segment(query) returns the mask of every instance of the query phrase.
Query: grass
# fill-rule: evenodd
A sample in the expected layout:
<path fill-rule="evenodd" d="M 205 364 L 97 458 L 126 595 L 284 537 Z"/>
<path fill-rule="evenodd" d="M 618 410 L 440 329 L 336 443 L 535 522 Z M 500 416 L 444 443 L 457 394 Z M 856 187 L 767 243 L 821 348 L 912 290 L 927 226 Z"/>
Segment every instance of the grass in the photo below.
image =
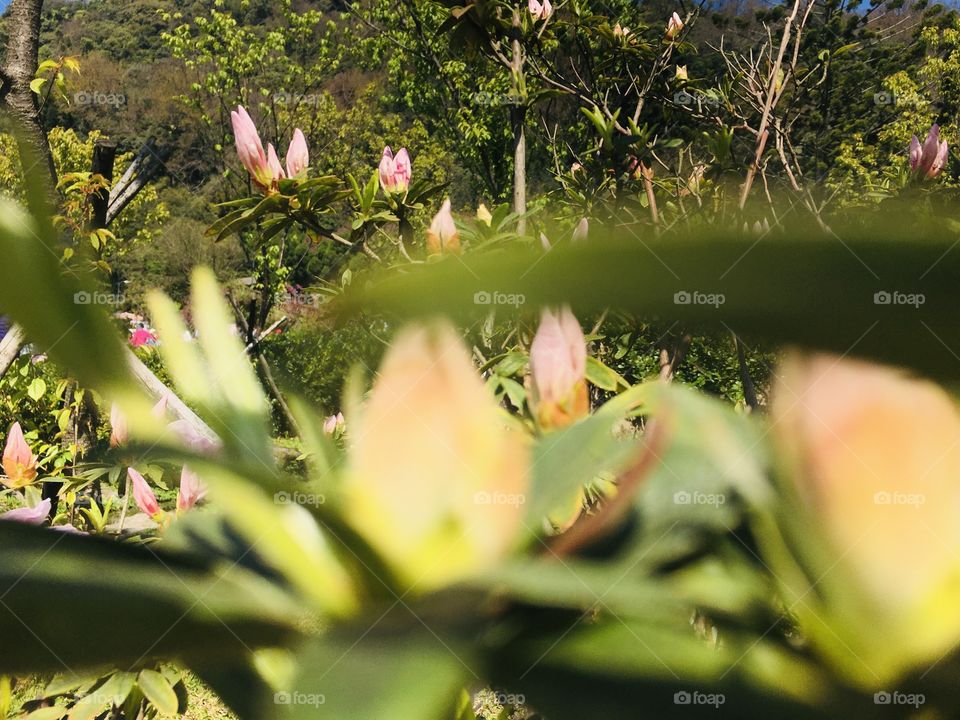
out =
<path fill-rule="evenodd" d="M 182 717 L 188 720 L 236 720 L 236 716 L 220 701 L 219 697 L 194 674 L 184 670 L 183 677 L 189 696 L 187 711 Z M 23 677 L 14 679 L 11 703 L 6 716 L 0 706 L 0 720 L 6 717 L 15 718 L 23 712 L 23 704 L 35 699 L 42 694 L 43 690 L 50 678 L 40 674 L 33 674 Z"/>

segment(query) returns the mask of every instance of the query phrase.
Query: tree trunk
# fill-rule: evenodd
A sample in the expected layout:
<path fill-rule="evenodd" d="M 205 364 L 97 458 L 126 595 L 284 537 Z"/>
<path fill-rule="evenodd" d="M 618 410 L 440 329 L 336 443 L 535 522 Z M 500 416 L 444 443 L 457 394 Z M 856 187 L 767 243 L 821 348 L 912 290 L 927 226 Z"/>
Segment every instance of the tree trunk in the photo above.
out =
<path fill-rule="evenodd" d="M 683 360 L 692 338 L 689 334 L 685 333 L 674 342 L 668 342 L 660 349 L 660 365 L 659 378 L 665 382 L 670 382 L 672 381 L 679 366 Z"/>
<path fill-rule="evenodd" d="M 110 196 L 110 187 L 113 181 L 116 152 L 116 144 L 102 139 L 97 141 L 94 147 L 91 170 L 92 174 L 102 176 L 106 182 L 106 186 L 91 196 L 92 222 L 91 220 L 92 229 L 102 229 L 107 227 L 107 214 Z"/>
<path fill-rule="evenodd" d="M 519 10 L 515 9 L 513 17 L 512 64 L 511 70 L 513 77 L 513 96 L 510 114 L 513 134 L 514 171 L 513 192 L 513 211 L 519 215 L 523 216 L 526 212 L 526 142 L 525 135 L 526 99 L 522 81 L 523 63 L 520 36 L 521 17 Z M 523 234 L 526 230 L 526 219 L 521 217 L 518 223 L 518 233 Z"/>
<path fill-rule="evenodd" d="M 7 26 L 8 36 L 4 66 L 0 72 L 0 98 L 18 123 L 28 142 L 33 146 L 38 158 L 47 165 L 50 177 L 56 180 L 56 174 L 46 134 L 39 118 L 37 97 L 30 87 L 38 66 L 38 52 L 41 15 L 43 0 L 12 0 L 9 10 Z"/>
<path fill-rule="evenodd" d="M 10 328 L 7 333 L 0 342 L 0 378 L 4 375 L 19 355 L 26 342 L 23 330 L 19 325 L 14 324 Z"/>
<path fill-rule="evenodd" d="M 756 392 L 755 386 L 750 375 L 746 359 L 745 350 L 743 344 L 735 333 L 733 336 L 738 359 L 739 372 L 745 401 L 750 411 L 756 411 L 759 407 L 759 401 Z"/>

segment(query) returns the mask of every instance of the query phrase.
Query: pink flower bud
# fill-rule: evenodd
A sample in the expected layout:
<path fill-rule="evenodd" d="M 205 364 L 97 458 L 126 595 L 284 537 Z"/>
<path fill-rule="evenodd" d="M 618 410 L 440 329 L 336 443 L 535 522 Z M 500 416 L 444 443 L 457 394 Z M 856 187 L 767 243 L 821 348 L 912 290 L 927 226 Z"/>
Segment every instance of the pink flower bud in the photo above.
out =
<path fill-rule="evenodd" d="M 168 395 L 164 394 L 152 408 L 152 412 L 153 416 L 161 420 L 165 418 L 166 416 L 168 404 Z"/>
<path fill-rule="evenodd" d="M 589 413 L 589 404 L 585 379 L 587 353 L 585 339 L 579 323 L 568 307 L 563 307 L 556 313 L 548 309 L 543 309 L 541 322 L 530 348 L 530 363 L 532 379 L 532 404 L 535 415 L 541 427 L 547 429 L 564 427 Z"/>
<path fill-rule="evenodd" d="M 916 135 L 912 136 L 909 152 L 909 162 L 911 170 L 918 179 L 932 179 L 938 176 L 945 167 L 948 157 L 948 142 L 939 140 L 939 126 L 935 123 L 930 129 L 922 146 Z"/>
<path fill-rule="evenodd" d="M 579 242 L 587 239 L 589 235 L 589 220 L 584 216 L 579 222 L 573 232 L 571 240 L 573 242 Z"/>
<path fill-rule="evenodd" d="M 51 500 L 48 498 L 41 501 L 37 506 L 20 508 L 0 514 L 0 520 L 19 522 L 29 524 L 38 525 L 42 524 L 49 514 L 51 507 Z"/>
<path fill-rule="evenodd" d="M 285 173 L 278 157 L 275 149 L 272 144 L 268 144 L 267 153 L 267 163 L 271 177 L 271 181 L 268 187 L 275 187 L 277 182 L 281 179 L 285 177 Z"/>
<path fill-rule="evenodd" d="M 333 435 L 338 432 L 342 432 L 345 426 L 345 421 L 343 413 L 339 412 L 335 415 L 332 415 L 326 418 L 323 427 L 323 432 L 328 435 Z"/>
<path fill-rule="evenodd" d="M 155 495 L 144 478 L 139 472 L 132 468 L 128 468 L 128 475 L 132 483 L 133 496 L 136 503 L 140 510 L 152 518 L 156 519 L 163 514 Z"/>
<path fill-rule="evenodd" d="M 19 422 L 15 422 L 9 432 L 2 460 L 2 464 L 6 477 L 2 481 L 7 487 L 18 488 L 31 484 L 37 478 L 37 461 L 25 439 Z"/>
<path fill-rule="evenodd" d="M 309 162 L 309 153 L 307 143 L 303 132 L 298 128 L 296 128 L 288 148 L 285 160 L 287 177 L 292 178 L 298 177 L 307 170 Z"/>
<path fill-rule="evenodd" d="M 684 24 L 678 14 L 675 11 L 670 18 L 667 25 L 665 35 L 668 40 L 673 40 L 682 31 Z"/>
<path fill-rule="evenodd" d="M 448 197 L 443 203 L 440 210 L 434 217 L 426 234 L 427 247 L 430 254 L 438 254 L 449 253 L 460 254 L 460 249 L 459 235 L 451 211 L 451 203 Z"/>
<path fill-rule="evenodd" d="M 206 494 L 206 487 L 194 472 L 184 465 L 181 471 L 181 477 L 177 501 L 177 508 L 178 512 L 184 512 L 195 506 L 195 504 L 204 498 Z"/>
<path fill-rule="evenodd" d="M 553 9 L 550 0 L 544 0 L 542 4 L 537 0 L 528 0 L 528 10 L 530 14 L 535 21 L 540 20 L 546 20 L 553 14 Z"/>
<path fill-rule="evenodd" d="M 126 443 L 129 437 L 127 418 L 115 403 L 111 405 L 110 418 L 111 432 L 109 442 L 111 447 L 117 447 Z"/>
<path fill-rule="evenodd" d="M 394 156 L 390 146 L 385 146 L 379 167 L 380 186 L 388 193 L 404 194 L 409 187 L 412 174 L 412 167 L 408 152 L 404 147 Z"/>
<path fill-rule="evenodd" d="M 262 189 L 266 189 L 271 186 L 274 178 L 272 170 L 268 167 L 268 160 L 256 127 L 249 115 L 243 106 L 238 106 L 236 110 L 231 112 L 231 120 L 234 133 L 237 152 L 241 162 L 258 186 Z"/>

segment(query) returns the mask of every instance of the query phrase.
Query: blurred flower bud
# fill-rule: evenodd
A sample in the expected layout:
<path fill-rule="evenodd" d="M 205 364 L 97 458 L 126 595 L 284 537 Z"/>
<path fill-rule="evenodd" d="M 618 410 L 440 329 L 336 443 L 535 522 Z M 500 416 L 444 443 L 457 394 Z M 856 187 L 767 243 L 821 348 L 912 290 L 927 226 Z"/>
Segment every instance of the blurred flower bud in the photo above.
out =
<path fill-rule="evenodd" d="M 955 515 L 960 502 L 960 414 L 953 399 L 939 387 L 887 367 L 825 355 L 788 359 L 773 394 L 772 418 L 783 464 L 801 511 L 789 509 L 783 525 L 791 532 L 799 567 L 808 568 L 809 578 L 786 595 L 815 645 L 855 681 L 872 685 L 889 682 L 910 668 L 935 662 L 960 641 L 960 526 Z M 796 577 L 797 571 L 774 570 L 779 577 Z"/>
<path fill-rule="evenodd" d="M 441 208 L 432 220 L 431 224 L 426 233 L 426 241 L 429 254 L 460 253 L 459 235 L 451 211 L 451 203 L 448 197 L 443 203 Z"/>
<path fill-rule="evenodd" d="M 489 568 L 512 547 L 521 529 L 529 460 L 521 437 L 508 430 L 493 397 L 488 393 L 456 331 L 446 323 L 427 326 L 412 325 L 401 331 L 388 351 L 365 407 L 355 421 L 355 443 L 349 450 L 350 469 L 344 482 L 344 508 L 349 522 L 388 561 L 402 581 L 424 592 L 459 580 Z"/>
<path fill-rule="evenodd" d="M 342 413 L 338 412 L 337 414 L 327 417 L 324 422 L 323 427 L 323 432 L 328 435 L 332 436 L 338 433 L 342 433 L 345 427 L 345 420 Z"/>
<path fill-rule="evenodd" d="M 563 307 L 557 313 L 545 308 L 542 312 L 541 322 L 530 348 L 530 362 L 532 385 L 532 407 L 541 429 L 552 429 L 566 426 L 589 413 L 589 404 L 585 378 L 587 353 L 585 340 L 580 324 L 569 308 Z"/>
<path fill-rule="evenodd" d="M 205 497 L 207 491 L 205 486 L 199 478 L 197 474 L 184 465 L 181 471 L 181 477 L 177 500 L 177 512 L 184 512 L 192 508 L 201 500 Z"/>
<path fill-rule="evenodd" d="M 574 242 L 582 241 L 587 239 L 589 235 L 589 220 L 584 216 L 579 222 L 573 232 L 571 240 Z"/>
<path fill-rule="evenodd" d="M 111 405 L 110 418 L 111 432 L 109 440 L 110 447 L 117 447 L 126 443 L 129 437 L 129 432 L 127 418 L 115 403 Z"/>
<path fill-rule="evenodd" d="M 488 209 L 486 208 L 485 204 L 481 203 L 477 210 L 476 216 L 478 221 L 483 224 L 490 226 L 492 222 L 492 216 Z"/>

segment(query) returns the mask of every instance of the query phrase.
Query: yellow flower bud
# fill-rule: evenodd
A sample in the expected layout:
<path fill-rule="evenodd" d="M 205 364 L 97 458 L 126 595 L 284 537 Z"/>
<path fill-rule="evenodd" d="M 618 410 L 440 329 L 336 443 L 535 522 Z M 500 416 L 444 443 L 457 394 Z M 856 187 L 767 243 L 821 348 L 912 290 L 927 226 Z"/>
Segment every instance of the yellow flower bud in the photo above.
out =
<path fill-rule="evenodd" d="M 475 370 L 468 353 L 452 327 L 442 324 L 410 327 L 400 333 L 385 358 L 365 407 L 351 427 L 354 444 L 349 450 L 350 468 L 343 488 L 347 520 L 384 557 L 405 584 L 425 591 L 460 580 L 492 565 L 510 549 L 521 530 L 528 469 L 527 448 L 519 435 L 508 431 L 500 411 Z"/>
<path fill-rule="evenodd" d="M 784 521 L 811 584 L 787 598 L 816 645 L 854 680 L 869 686 L 895 678 L 913 666 L 932 663 L 960 641 L 960 524 L 960 415 L 951 397 L 936 385 L 878 365 L 821 355 L 806 359 L 792 358 L 786 365 L 774 393 L 773 420 L 781 452 L 802 512 Z"/>

